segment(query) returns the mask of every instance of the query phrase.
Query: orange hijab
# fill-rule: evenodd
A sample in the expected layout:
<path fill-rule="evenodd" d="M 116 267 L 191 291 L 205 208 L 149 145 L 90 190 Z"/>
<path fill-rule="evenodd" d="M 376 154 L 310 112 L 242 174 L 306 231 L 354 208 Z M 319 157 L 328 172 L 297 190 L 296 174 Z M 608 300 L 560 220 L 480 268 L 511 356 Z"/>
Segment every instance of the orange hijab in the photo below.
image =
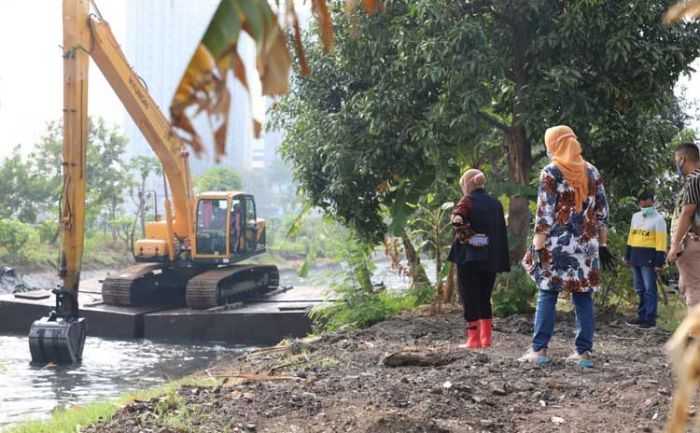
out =
<path fill-rule="evenodd" d="M 552 160 L 555 165 L 563 174 L 569 184 L 573 187 L 575 194 L 575 205 L 577 213 L 583 211 L 583 204 L 588 194 L 588 175 L 586 162 L 581 155 L 582 151 L 576 136 L 570 127 L 563 125 L 559 125 L 546 130 L 544 142 L 547 150 L 552 156 Z"/>

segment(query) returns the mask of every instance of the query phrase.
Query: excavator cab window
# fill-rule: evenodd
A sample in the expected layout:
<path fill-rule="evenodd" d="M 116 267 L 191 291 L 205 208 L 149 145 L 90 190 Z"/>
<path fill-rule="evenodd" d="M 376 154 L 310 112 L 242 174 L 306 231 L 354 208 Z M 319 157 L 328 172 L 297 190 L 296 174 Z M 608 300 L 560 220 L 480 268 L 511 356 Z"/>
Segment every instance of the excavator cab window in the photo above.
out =
<path fill-rule="evenodd" d="M 243 206 L 240 199 L 234 199 L 232 202 L 230 224 L 231 224 L 230 235 L 230 250 L 231 254 L 240 254 L 242 251 L 241 241 L 242 239 L 241 235 L 243 222 Z"/>
<path fill-rule="evenodd" d="M 257 223 L 255 203 L 252 196 L 245 196 L 245 229 L 246 251 L 255 251 L 257 248 Z"/>
<path fill-rule="evenodd" d="M 196 246 L 198 254 L 215 255 L 225 255 L 226 251 L 227 223 L 228 200 L 224 199 L 200 199 L 198 203 L 197 218 Z"/>

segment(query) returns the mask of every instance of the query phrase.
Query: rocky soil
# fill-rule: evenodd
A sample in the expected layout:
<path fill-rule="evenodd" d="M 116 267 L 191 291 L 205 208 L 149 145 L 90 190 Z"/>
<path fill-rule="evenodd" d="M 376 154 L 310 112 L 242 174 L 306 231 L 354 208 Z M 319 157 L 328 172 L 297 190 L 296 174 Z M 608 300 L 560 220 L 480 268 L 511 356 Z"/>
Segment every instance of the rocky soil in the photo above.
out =
<path fill-rule="evenodd" d="M 275 348 L 261 349 L 234 360 L 222 360 L 201 375 L 218 378 L 220 384 L 213 387 L 182 386 L 176 394 L 149 401 L 136 401 L 121 409 L 113 419 L 86 429 L 90 432 L 285 432 L 449 433 L 453 432 L 662 432 L 673 388 L 673 380 L 663 352 L 663 344 L 669 335 L 661 331 L 643 331 L 625 326 L 621 318 L 597 317 L 594 369 L 585 369 L 563 362 L 573 348 L 573 317 L 562 313 L 549 351 L 554 361 L 546 366 L 521 366 L 514 360 L 529 347 L 532 317 L 517 316 L 495 321 L 494 348 L 468 352 L 457 347 L 463 341 L 463 323 L 458 313 L 431 316 L 408 316 L 392 319 L 356 333 L 331 335 L 313 340 L 289 342 Z"/>

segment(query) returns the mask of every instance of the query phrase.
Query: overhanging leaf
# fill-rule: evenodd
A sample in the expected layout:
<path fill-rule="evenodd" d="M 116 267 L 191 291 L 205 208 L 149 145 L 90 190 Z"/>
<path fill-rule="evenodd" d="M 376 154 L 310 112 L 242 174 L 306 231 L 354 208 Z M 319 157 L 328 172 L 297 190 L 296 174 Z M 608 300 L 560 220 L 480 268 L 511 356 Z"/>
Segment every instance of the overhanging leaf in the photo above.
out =
<path fill-rule="evenodd" d="M 700 15 L 700 0 L 681 0 L 675 4 L 668 10 L 664 16 L 664 23 L 669 24 L 677 22 L 683 19 L 697 19 Z"/>
<path fill-rule="evenodd" d="M 183 139 L 190 144 L 198 154 L 203 150 L 201 140 L 186 109 L 193 106 L 197 108 L 197 113 L 203 112 L 208 115 L 215 134 L 216 156 L 224 154 L 231 98 L 227 86 L 227 73 L 231 70 L 244 87 L 249 88 L 242 61 L 238 53 L 238 43 L 241 30 L 249 34 L 256 44 L 257 52 L 257 67 L 264 95 L 281 95 L 287 93 L 289 68 L 291 61 L 286 46 L 286 40 L 274 14 L 266 0 L 222 0 L 219 5 L 182 78 L 178 86 L 170 108 L 172 124 L 183 133 Z M 261 130 L 260 121 L 256 119 L 253 126 L 257 136 Z"/>
<path fill-rule="evenodd" d="M 230 70 L 247 90 L 248 83 L 237 46 L 241 30 L 247 32 L 255 42 L 257 50 L 256 64 L 261 82 L 263 95 L 282 95 L 287 93 L 289 73 L 291 61 L 286 43 L 286 38 L 267 0 L 221 0 L 178 85 L 170 107 L 172 125 L 179 131 L 184 141 L 190 144 L 196 154 L 204 151 L 202 141 L 193 125 L 191 115 L 187 112 L 190 107 L 196 107 L 195 115 L 204 112 L 208 117 L 214 133 L 216 156 L 224 155 L 228 123 L 229 110 L 232 103 L 227 86 L 227 75 Z M 312 0 L 312 7 L 321 27 L 321 37 L 326 51 L 330 51 L 334 45 L 331 17 L 326 0 Z M 299 59 L 302 75 L 307 75 L 309 70 L 301 39 L 301 32 L 293 1 L 287 0 L 286 11 L 292 22 L 296 53 Z M 383 11 L 383 2 L 379 0 L 363 0 L 362 4 L 366 13 L 371 14 L 378 10 Z M 253 119 L 253 126 L 256 137 L 261 134 L 261 119 Z M 355 0 L 346 0 L 346 10 L 353 13 L 357 5 Z"/>

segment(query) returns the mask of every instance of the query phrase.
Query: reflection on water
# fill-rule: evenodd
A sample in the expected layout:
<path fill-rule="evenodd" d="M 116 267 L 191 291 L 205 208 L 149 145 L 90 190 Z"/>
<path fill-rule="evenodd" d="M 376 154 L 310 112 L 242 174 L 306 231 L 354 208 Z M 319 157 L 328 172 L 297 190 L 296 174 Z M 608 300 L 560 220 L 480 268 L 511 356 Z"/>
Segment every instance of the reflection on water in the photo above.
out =
<path fill-rule="evenodd" d="M 295 270 L 280 270 L 280 285 L 297 286 L 305 285 L 310 286 L 317 286 L 330 288 L 334 283 L 341 283 L 346 276 L 347 272 L 343 272 L 344 266 L 337 264 L 331 264 L 331 265 L 312 267 L 309 272 L 308 276 L 303 278 L 298 276 Z M 375 265 L 372 278 L 372 282 L 376 284 L 383 283 L 389 290 L 400 291 L 404 291 L 409 289 L 411 284 L 411 279 L 405 275 L 401 275 L 395 270 L 391 268 L 391 264 L 384 254 L 375 253 L 373 260 Z M 421 259 L 421 262 L 425 268 L 428 278 L 434 282 L 436 273 L 435 268 L 435 261 L 431 259 Z M 403 267 L 408 267 L 407 263 L 402 263 Z"/>
<path fill-rule="evenodd" d="M 153 386 L 184 376 L 205 368 L 220 355 L 242 353 L 243 348 L 229 348 L 218 346 L 203 346 L 159 344 L 148 341 L 115 341 L 91 337 L 87 339 L 83 357 L 90 361 L 76 367 L 60 367 L 54 370 L 31 366 L 27 340 L 25 336 L 0 336 L 0 428 L 24 420 L 48 417 L 54 408 L 86 403 L 97 400 L 115 397 L 123 393 Z"/>

